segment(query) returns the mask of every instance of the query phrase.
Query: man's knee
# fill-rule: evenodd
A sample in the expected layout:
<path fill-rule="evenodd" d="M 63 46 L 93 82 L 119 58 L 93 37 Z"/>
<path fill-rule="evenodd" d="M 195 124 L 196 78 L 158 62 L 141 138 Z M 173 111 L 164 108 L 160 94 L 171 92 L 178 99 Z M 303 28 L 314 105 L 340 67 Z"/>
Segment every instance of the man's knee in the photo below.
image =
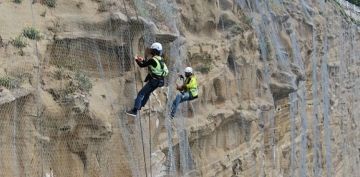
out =
<path fill-rule="evenodd" d="M 181 98 L 181 94 L 177 94 L 176 97 L 177 98 Z"/>
<path fill-rule="evenodd" d="M 180 97 L 178 93 L 173 101 L 174 104 L 180 100 L 181 100 L 181 95 Z"/>

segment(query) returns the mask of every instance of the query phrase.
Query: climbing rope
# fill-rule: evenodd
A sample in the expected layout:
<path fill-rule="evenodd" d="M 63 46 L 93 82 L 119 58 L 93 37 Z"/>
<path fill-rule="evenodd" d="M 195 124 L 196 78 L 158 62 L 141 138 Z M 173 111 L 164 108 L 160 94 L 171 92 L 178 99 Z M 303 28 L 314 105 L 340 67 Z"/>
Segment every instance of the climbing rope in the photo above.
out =
<path fill-rule="evenodd" d="M 139 121 L 140 132 L 142 145 L 142 149 L 143 157 L 145 172 L 145 176 L 148 177 L 147 167 L 145 151 L 144 143 L 143 132 L 142 123 L 140 115 L 138 116 L 137 117 Z M 137 82 L 136 78 L 137 79 L 136 75 L 135 64 L 136 63 L 132 62 L 133 63 L 134 73 L 135 86 L 135 90 L 139 90 L 137 88 Z M 123 0 L 123 2 L 125 10 L 126 15 L 129 19 L 129 15 L 127 10 L 125 1 Z M 135 10 L 135 11 L 137 19 L 138 21 L 138 17 L 136 9 Z M 132 48 L 132 47 L 130 44 L 130 49 L 133 49 Z M 129 21 L 128 23 L 129 27 L 130 27 Z M 132 50 L 131 51 L 131 55 L 133 53 Z M 130 39 L 130 35 L 128 35 L 129 37 Z M 129 42 L 131 41 L 129 38 Z"/>
<path fill-rule="evenodd" d="M 143 158 L 145 167 L 145 171 L 146 177 L 148 177 L 147 168 L 146 158 L 145 153 L 144 141 L 143 134 L 142 123 L 140 115 L 138 116 L 139 118 L 140 131 L 141 135 L 142 146 L 143 154 Z"/>
<path fill-rule="evenodd" d="M 150 177 L 152 177 L 152 155 L 151 157 L 152 153 L 152 142 L 151 138 L 152 140 L 151 129 L 151 98 L 149 98 L 149 121 L 148 119 L 149 123 L 148 122 L 149 126 L 148 124 L 149 128 L 149 157 L 150 165 L 149 163 L 150 167 Z"/>

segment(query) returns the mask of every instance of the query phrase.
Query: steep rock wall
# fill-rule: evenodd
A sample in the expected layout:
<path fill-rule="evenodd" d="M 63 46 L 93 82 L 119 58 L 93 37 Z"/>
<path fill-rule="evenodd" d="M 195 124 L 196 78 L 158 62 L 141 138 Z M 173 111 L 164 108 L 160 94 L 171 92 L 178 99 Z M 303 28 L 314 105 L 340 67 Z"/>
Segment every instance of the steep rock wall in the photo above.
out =
<path fill-rule="evenodd" d="M 359 165 L 359 122 L 357 118 L 358 94 L 359 30 L 335 1 L 322 2 L 308 1 L 232 1 L 228 0 L 180 1 L 59 1 L 54 9 L 46 7 L 46 1 L 16 4 L 10 1 L 0 3 L 1 24 L 0 35 L 0 73 L 3 83 L 4 89 L 1 93 L 1 138 L 1 153 L 0 176 L 44 176 L 49 175 L 69 177 L 80 176 L 146 176 L 145 171 L 156 176 L 291 176 L 295 174 L 310 176 L 358 176 L 356 170 Z M 156 91 L 148 104 L 142 111 L 142 133 L 139 126 L 139 120 L 132 120 L 124 115 L 124 109 L 131 106 L 136 91 L 140 89 L 145 72 L 135 67 L 131 57 L 144 52 L 144 46 L 155 39 L 163 43 L 171 73 L 166 86 Z M 177 72 L 185 65 L 194 66 L 200 85 L 200 97 L 196 100 L 184 104 L 172 124 L 167 121 L 167 109 L 176 92 L 173 88 Z M 28 46 L 17 48 L 13 42 L 27 26 L 32 26 L 41 32 L 41 40 L 37 41 L 24 38 Z M 329 93 L 330 123 L 325 118 L 326 100 L 323 96 Z M 323 60 L 327 60 L 325 72 L 321 72 Z M 326 77 L 329 81 L 329 88 L 323 90 L 326 86 Z M 30 89 L 30 93 L 14 88 Z M 315 104 L 319 112 L 313 115 Z M 315 88 L 314 75 L 319 84 Z M 313 99 L 314 92 L 319 99 Z M 327 137 L 329 129 L 332 133 Z"/>

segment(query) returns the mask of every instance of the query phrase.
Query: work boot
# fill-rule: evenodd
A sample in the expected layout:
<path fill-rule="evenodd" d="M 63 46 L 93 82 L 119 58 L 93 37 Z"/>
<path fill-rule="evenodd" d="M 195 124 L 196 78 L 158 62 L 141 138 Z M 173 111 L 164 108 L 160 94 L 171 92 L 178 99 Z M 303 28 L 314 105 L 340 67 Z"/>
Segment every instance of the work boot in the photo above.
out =
<path fill-rule="evenodd" d="M 136 109 L 132 109 L 127 111 L 126 110 L 126 114 L 127 114 L 131 116 L 136 117 L 137 113 L 137 110 Z"/>
<path fill-rule="evenodd" d="M 170 120 L 173 120 L 175 117 L 175 115 L 170 114 L 169 116 Z"/>
<path fill-rule="evenodd" d="M 169 116 L 170 120 L 173 120 L 175 118 L 175 114 L 171 112 L 170 111 Z"/>

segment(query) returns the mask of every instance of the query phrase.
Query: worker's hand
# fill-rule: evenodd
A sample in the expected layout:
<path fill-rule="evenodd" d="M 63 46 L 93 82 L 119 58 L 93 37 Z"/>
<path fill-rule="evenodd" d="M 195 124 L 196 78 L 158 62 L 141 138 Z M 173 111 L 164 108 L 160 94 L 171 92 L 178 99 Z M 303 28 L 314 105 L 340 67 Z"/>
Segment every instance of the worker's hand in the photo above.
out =
<path fill-rule="evenodd" d="M 182 86 L 176 85 L 176 89 L 180 91 L 182 90 Z"/>
<path fill-rule="evenodd" d="M 144 58 L 137 56 L 136 55 L 135 60 L 140 62 L 144 60 Z"/>
<path fill-rule="evenodd" d="M 178 73 L 178 77 L 181 77 L 179 78 L 184 79 L 184 76 L 183 75 Z"/>

